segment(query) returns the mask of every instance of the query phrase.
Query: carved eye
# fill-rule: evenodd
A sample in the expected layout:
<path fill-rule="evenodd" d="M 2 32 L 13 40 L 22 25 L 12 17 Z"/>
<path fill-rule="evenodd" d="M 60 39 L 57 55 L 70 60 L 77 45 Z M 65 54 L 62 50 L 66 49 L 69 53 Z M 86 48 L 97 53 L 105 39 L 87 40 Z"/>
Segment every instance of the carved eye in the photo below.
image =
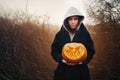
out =
<path fill-rule="evenodd" d="M 77 47 L 74 49 L 78 51 L 79 49 L 80 51 L 80 46 L 78 47 Z"/>
<path fill-rule="evenodd" d="M 68 46 L 69 50 L 73 50 L 73 47 Z"/>

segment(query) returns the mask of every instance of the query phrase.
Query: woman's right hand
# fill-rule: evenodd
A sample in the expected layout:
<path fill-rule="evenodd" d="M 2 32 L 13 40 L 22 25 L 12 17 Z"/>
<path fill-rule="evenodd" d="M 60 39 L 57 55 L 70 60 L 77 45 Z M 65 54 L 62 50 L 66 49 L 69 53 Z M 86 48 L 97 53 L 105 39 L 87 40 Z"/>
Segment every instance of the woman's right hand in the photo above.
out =
<path fill-rule="evenodd" d="M 77 64 L 75 63 L 70 63 L 63 59 L 62 58 L 62 62 L 66 64 L 71 66 L 75 66 Z"/>

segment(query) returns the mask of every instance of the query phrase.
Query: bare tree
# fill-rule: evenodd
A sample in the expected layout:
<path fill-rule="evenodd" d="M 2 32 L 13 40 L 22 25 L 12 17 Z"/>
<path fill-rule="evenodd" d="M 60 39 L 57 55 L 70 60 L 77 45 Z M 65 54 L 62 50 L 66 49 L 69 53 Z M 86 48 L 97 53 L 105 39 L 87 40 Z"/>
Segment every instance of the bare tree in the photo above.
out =
<path fill-rule="evenodd" d="M 93 20 L 100 24 L 104 24 L 109 23 L 111 25 L 119 25 L 120 23 L 120 1 L 118 0 L 109 0 L 111 1 L 105 0 L 93 0 L 89 5 L 88 10 L 89 16 L 95 19 Z"/>

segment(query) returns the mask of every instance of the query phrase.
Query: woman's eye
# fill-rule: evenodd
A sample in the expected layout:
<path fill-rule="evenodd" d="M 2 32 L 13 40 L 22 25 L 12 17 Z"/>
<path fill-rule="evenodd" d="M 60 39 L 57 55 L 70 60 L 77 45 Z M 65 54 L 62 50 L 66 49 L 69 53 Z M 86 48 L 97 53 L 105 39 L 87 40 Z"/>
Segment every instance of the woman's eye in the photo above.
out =
<path fill-rule="evenodd" d="M 78 20 L 78 18 L 74 18 L 74 20 Z"/>
<path fill-rule="evenodd" d="M 67 19 L 70 21 L 73 19 L 71 18 Z"/>
<path fill-rule="evenodd" d="M 78 20 L 78 18 L 70 18 L 67 20 L 71 21 L 74 20 Z"/>

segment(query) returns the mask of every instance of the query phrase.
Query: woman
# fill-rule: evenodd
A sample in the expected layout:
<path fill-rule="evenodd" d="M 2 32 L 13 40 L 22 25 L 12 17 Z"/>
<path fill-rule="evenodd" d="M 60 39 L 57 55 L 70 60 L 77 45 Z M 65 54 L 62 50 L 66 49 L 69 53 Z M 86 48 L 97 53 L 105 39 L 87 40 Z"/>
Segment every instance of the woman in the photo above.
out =
<path fill-rule="evenodd" d="M 60 30 L 56 35 L 51 47 L 52 48 L 51 53 L 52 56 L 55 61 L 59 63 L 56 70 L 55 69 L 54 80 L 90 80 L 89 70 L 87 64 L 89 63 L 93 56 L 95 51 L 94 52 L 94 47 L 93 42 L 91 38 L 89 33 L 85 27 L 82 22 L 83 22 L 84 16 L 82 15 L 81 14 L 79 10 L 73 7 L 71 7 L 67 12 L 65 16 L 63 24 Z M 85 61 L 81 62 L 77 63 L 79 64 L 69 63 L 63 59 L 61 55 L 63 46 L 67 43 L 71 43 L 69 42 L 75 42 L 84 44 L 86 48 L 88 53 L 86 54 L 88 55 Z"/>

